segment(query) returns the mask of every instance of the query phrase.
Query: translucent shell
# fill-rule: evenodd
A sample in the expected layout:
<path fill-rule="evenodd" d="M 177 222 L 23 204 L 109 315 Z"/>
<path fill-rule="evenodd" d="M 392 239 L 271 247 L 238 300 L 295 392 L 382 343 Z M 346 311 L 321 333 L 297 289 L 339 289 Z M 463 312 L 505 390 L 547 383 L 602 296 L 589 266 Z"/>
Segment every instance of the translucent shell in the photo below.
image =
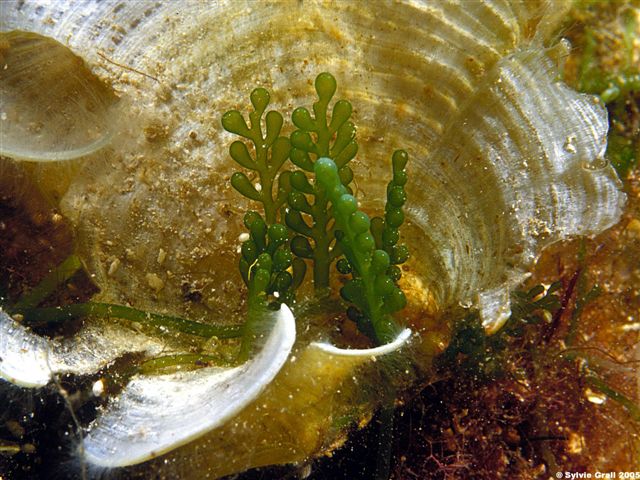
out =
<path fill-rule="evenodd" d="M 131 380 L 122 394 L 108 406 L 106 412 L 91 425 L 83 444 L 84 456 L 91 464 L 104 467 L 118 467 L 136 464 L 163 454 L 195 439 L 227 422 L 257 397 L 276 376 L 289 356 L 296 337 L 294 317 L 288 307 L 283 306 L 275 316 L 274 322 L 261 351 L 246 363 L 232 368 L 209 367 L 191 371 L 158 376 L 138 375 Z"/>
<path fill-rule="evenodd" d="M 2 131 L 0 138 L 0 154 L 15 159 L 38 161 L 69 160 L 93 153 L 108 144 L 111 137 L 111 108 L 117 100 L 113 92 L 90 71 L 81 59 L 59 42 L 38 34 L 20 31 L 0 32 L 0 127 Z"/>
<path fill-rule="evenodd" d="M 156 356 L 165 349 L 164 343 L 118 325 L 112 322 L 94 323 L 81 330 L 77 335 L 70 339 L 60 340 L 51 340 L 36 334 L 17 322 L 6 313 L 0 309 L 0 377 L 10 382 L 23 387 L 36 388 L 46 386 L 55 374 L 73 373 L 79 375 L 85 375 L 94 373 L 126 353 L 138 352 Z"/>
<path fill-rule="evenodd" d="M 462 305 L 479 309 L 488 331 L 495 331 L 510 314 L 510 291 L 525 278 L 546 245 L 575 236 L 593 236 L 618 222 L 626 199 L 614 169 L 604 161 L 608 125 L 606 109 L 593 97 L 576 93 L 558 80 L 558 51 L 548 45 L 571 2 L 546 0 L 429 1 L 425 0 L 377 1 L 373 7 L 361 2 L 285 1 L 269 3 L 242 1 L 208 3 L 105 0 L 66 2 L 4 2 L 0 29 L 29 29 L 65 42 L 88 62 L 102 65 L 131 105 L 147 106 L 166 130 L 166 144 L 158 149 L 151 136 L 117 146 L 113 158 L 73 184 L 60 206 L 78 229 L 78 246 L 101 287 L 103 301 L 134 297 L 142 304 L 152 293 L 169 308 L 174 308 L 184 279 L 221 288 L 236 269 L 221 238 L 237 238 L 244 203 L 230 193 L 224 176 L 230 176 L 229 137 L 219 125 L 220 113 L 237 108 L 257 84 L 270 87 L 273 108 L 288 112 L 293 105 L 311 105 L 314 100 L 309 80 L 326 70 L 338 79 L 337 96 L 352 101 L 360 150 L 354 168 L 359 187 L 357 197 L 365 210 L 382 211 L 390 152 L 401 147 L 409 153 L 405 241 L 413 250 L 409 266 L 443 311 Z M 330 443 L 332 416 L 347 404 L 343 379 L 357 378 L 351 356 L 318 344 L 304 349 L 296 362 L 288 362 L 259 401 L 239 412 L 234 421 L 219 425 L 202 439 L 169 453 L 191 467 L 180 478 L 231 474 L 259 465 L 300 461 Z M 92 461 L 103 464 L 108 447 L 122 449 L 124 438 L 146 444 L 151 437 L 118 435 L 117 447 L 98 429 L 122 420 L 121 431 L 132 431 L 129 410 L 148 418 L 145 403 L 130 403 L 131 394 L 124 391 L 122 404 L 114 401 L 90 433 Z M 150 273 L 166 279 L 160 291 L 150 292 L 146 278 Z M 104 258 L 125 258 L 115 276 L 109 276 Z M 186 377 L 175 377 L 176 382 L 184 381 L 184 397 L 199 388 Z M 172 255 L 161 266 L 157 261 L 159 248 Z M 236 308 L 231 288 L 224 308 Z M 107 64 L 96 54 L 102 50 L 115 62 Z M 160 432 L 159 452 L 170 448 Z"/>
<path fill-rule="evenodd" d="M 471 304 L 477 306 L 489 331 L 495 331 L 510 315 L 509 300 L 510 290 L 521 283 L 545 246 L 560 240 L 581 235 L 593 235 L 615 224 L 620 217 L 625 201 L 616 173 L 604 158 L 608 125 L 606 110 L 595 98 L 577 93 L 556 80 L 556 65 L 545 49 L 524 48 L 501 59 L 485 73 L 483 80 L 458 109 L 452 123 L 446 127 L 432 152 L 421 160 L 414 174 L 409 208 L 415 221 L 425 232 L 426 245 L 422 252 L 428 277 L 442 305 Z"/>
<path fill-rule="evenodd" d="M 504 1 L 468 2 L 428 1 L 380 2 L 375 9 L 361 8 L 352 3 L 282 2 L 267 9 L 250 2 L 219 3 L 209 9 L 194 3 L 113 2 L 78 1 L 55 9 L 47 2 L 7 3 L 3 28 L 29 28 L 65 41 L 77 52 L 96 62 L 100 49 L 128 67 L 155 75 L 164 84 L 179 84 L 172 97 L 164 92 L 158 96 L 200 139 L 213 135 L 212 141 L 198 148 L 198 153 L 224 170 L 227 138 L 221 128 L 213 134 L 198 111 L 220 112 L 222 105 L 238 105 L 242 96 L 254 89 L 257 77 L 275 91 L 286 86 L 289 97 L 311 100 L 312 90 L 305 80 L 328 70 L 340 81 L 340 95 L 356 105 L 361 168 L 364 196 L 358 200 L 377 210 L 383 201 L 389 151 L 402 145 L 409 152 L 408 218 L 420 231 L 412 266 L 432 291 L 442 309 L 460 305 L 478 307 L 490 331 L 509 316 L 509 291 L 522 281 L 546 244 L 578 235 L 592 236 L 618 222 L 625 199 L 614 170 L 603 161 L 608 123 L 605 109 L 592 97 L 576 93 L 558 81 L 557 64 L 562 54 L 544 44 L 564 17 L 568 2 Z M 162 229 L 183 230 L 182 219 L 191 216 L 189 209 L 201 209 L 197 199 L 183 202 L 176 213 L 169 188 L 155 200 L 159 221 L 147 218 L 148 236 L 121 221 L 135 206 L 135 193 L 120 197 L 104 186 L 128 182 L 126 170 L 109 172 L 109 181 L 90 185 L 97 193 L 88 198 L 84 187 L 66 199 L 71 214 L 80 200 L 87 226 L 99 217 L 110 240 L 116 231 L 122 245 L 134 249 L 137 243 L 187 253 L 192 246 L 151 234 Z M 166 161 L 150 166 L 160 176 L 193 182 L 195 188 L 212 191 L 207 177 L 197 175 L 204 167 L 189 153 L 172 170 Z M 106 292 L 115 296 L 130 289 L 131 280 L 144 285 L 143 274 L 130 270 L 119 286 L 95 268 Z M 127 95 L 144 100 L 148 93 L 126 84 L 119 85 Z M 192 151 L 181 127 L 175 131 L 174 145 Z M 85 246 L 90 264 L 102 255 L 95 242 Z M 106 216 L 102 206 L 107 200 L 114 205 L 114 218 Z M 149 89 L 157 88 L 155 81 L 140 75 L 137 79 Z M 112 65 L 116 81 L 122 72 Z M 227 222 L 218 218 L 216 229 Z M 282 100 L 274 98 L 274 109 Z"/>

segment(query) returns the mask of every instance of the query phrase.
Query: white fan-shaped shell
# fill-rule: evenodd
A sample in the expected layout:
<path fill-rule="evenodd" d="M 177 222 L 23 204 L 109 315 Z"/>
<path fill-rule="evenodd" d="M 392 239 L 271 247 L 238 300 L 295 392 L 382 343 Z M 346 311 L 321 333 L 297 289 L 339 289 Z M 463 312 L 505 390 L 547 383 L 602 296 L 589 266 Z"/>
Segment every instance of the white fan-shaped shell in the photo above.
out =
<path fill-rule="evenodd" d="M 231 368 L 209 367 L 187 372 L 153 376 L 137 375 L 129 382 L 121 395 L 107 406 L 106 410 L 90 427 L 82 446 L 85 459 L 94 466 L 115 467 L 131 465 L 153 458 L 188 442 L 225 423 L 255 399 L 273 379 L 285 363 L 293 346 L 296 336 L 294 318 L 289 308 L 283 305 L 277 314 L 271 331 L 266 339 L 261 351 L 245 364 Z"/>
<path fill-rule="evenodd" d="M 591 97 L 575 93 L 556 80 L 556 53 L 548 51 L 542 43 L 562 18 L 566 2 L 506 1 L 467 2 L 431 1 L 376 2 L 375 8 L 365 8 L 353 2 L 218 2 L 214 4 L 110 0 L 97 3 L 88 0 L 70 3 L 4 2 L 5 15 L 0 28 L 28 28 L 65 41 L 74 51 L 113 70 L 95 52 L 105 52 L 115 61 L 154 76 L 164 85 L 175 85 L 169 105 L 173 114 L 183 119 L 172 140 L 180 147 L 188 129 L 213 140 L 199 148 L 183 144 L 190 153 L 175 167 L 163 162 L 154 167 L 160 176 L 177 180 L 187 175 L 193 186 L 210 181 L 199 174 L 204 165 L 192 160 L 200 155 L 214 164 L 203 168 L 224 168 L 228 138 L 219 128 L 214 132 L 192 112 L 237 107 L 256 83 L 265 83 L 273 92 L 288 91 L 286 102 L 309 104 L 311 91 L 305 80 L 325 69 L 338 77 L 339 96 L 351 99 L 356 109 L 360 138 L 384 138 L 384 154 L 375 141 L 362 143 L 360 157 L 366 164 L 364 201 L 378 207 L 387 174 L 390 150 L 404 146 L 410 153 L 409 211 L 411 220 L 422 230 L 415 265 L 443 308 L 458 304 L 478 306 L 486 323 L 496 325 L 509 316 L 509 290 L 522 280 L 546 244 L 577 235 L 594 235 L 618 221 L 625 198 L 614 170 L 603 163 L 607 126 L 606 110 Z M 99 216 L 129 249 L 138 242 L 155 245 L 151 218 L 148 235 L 122 225 L 121 218 L 137 203 L 148 200 L 133 193 L 122 196 L 98 189 L 88 198 L 83 188 L 76 191 L 86 219 Z M 177 232 L 185 228 L 180 223 L 196 205 L 177 205 L 165 199 L 174 195 L 158 188 L 154 211 Z M 117 185 L 127 178 L 110 168 L 103 181 Z M 113 221 L 103 210 L 106 197 L 115 205 Z M 193 248 L 178 242 L 165 246 L 177 252 Z M 139 74 L 138 81 L 155 90 L 156 82 Z M 129 94 L 145 98 L 144 94 L 123 85 Z M 102 278 L 112 291 L 118 287 Z M 69 195 L 71 210 L 78 206 Z"/>
<path fill-rule="evenodd" d="M 52 340 L 36 334 L 17 322 L 0 309 L 0 377 L 17 385 L 34 388 L 45 386 L 51 379 L 52 375 L 57 373 L 92 374 L 124 354 L 130 352 L 138 352 L 156 356 L 164 349 L 164 343 L 111 322 L 93 323 L 85 327 L 72 338 L 63 340 Z"/>
<path fill-rule="evenodd" d="M 592 235 L 613 225 L 620 217 L 625 199 L 615 172 L 604 160 L 608 125 L 606 110 L 592 97 L 576 93 L 556 80 L 554 63 L 542 48 L 521 50 L 500 60 L 485 76 L 482 84 L 459 111 L 456 123 L 445 130 L 435 148 L 417 170 L 415 182 L 423 188 L 414 192 L 415 203 L 410 207 L 416 221 L 426 232 L 428 246 L 424 252 L 435 285 L 443 304 L 468 303 L 473 302 L 479 307 L 484 321 L 499 323 L 509 317 L 509 293 L 511 288 L 521 282 L 545 245 L 578 235 Z"/>

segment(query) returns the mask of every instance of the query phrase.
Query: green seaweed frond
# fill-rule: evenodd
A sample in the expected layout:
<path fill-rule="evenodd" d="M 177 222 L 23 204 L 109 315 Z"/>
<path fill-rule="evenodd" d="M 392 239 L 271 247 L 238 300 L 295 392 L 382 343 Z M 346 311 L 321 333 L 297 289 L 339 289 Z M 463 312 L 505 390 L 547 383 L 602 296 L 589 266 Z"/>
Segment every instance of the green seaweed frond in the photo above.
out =
<path fill-rule="evenodd" d="M 305 107 L 296 108 L 292 115 L 292 121 L 297 128 L 291 135 L 291 161 L 301 169 L 291 174 L 291 191 L 288 198 L 289 207 L 285 217 L 286 224 L 296 233 L 292 243 L 292 250 L 295 255 L 312 261 L 314 268 L 314 287 L 321 292 L 329 286 L 330 265 L 341 253 L 335 246 L 335 232 L 330 223 L 331 217 L 328 207 L 328 199 L 325 191 L 310 182 L 310 176 L 314 171 L 314 163 L 321 157 L 331 158 L 337 166 L 341 183 L 350 191 L 348 186 L 353 179 L 353 172 L 347 164 L 354 158 L 359 148 L 355 139 L 356 129 L 353 123 L 349 121 L 352 111 L 352 105 L 347 100 L 339 100 L 334 104 L 330 120 L 327 115 L 329 104 L 335 93 L 337 86 L 335 78 L 327 72 L 319 74 L 315 82 L 315 87 L 319 100 L 313 104 L 314 117 Z"/>
<path fill-rule="evenodd" d="M 392 157 L 392 180 L 388 183 L 386 192 L 385 217 L 375 217 L 371 219 L 371 232 L 376 243 L 376 248 L 384 250 L 389 256 L 391 265 L 387 273 L 395 283 L 401 278 L 401 269 L 397 266 L 406 262 L 409 257 L 409 248 L 404 244 L 398 244 L 400 237 L 399 230 L 404 221 L 403 207 L 406 201 L 407 197 L 404 187 L 407 181 L 406 165 L 408 161 L 408 154 L 403 150 L 397 150 Z"/>
<path fill-rule="evenodd" d="M 343 185 L 339 176 L 339 167 L 330 158 L 322 158 L 316 161 L 314 168 L 318 185 L 324 189 L 333 207 L 332 211 L 336 227 L 336 238 L 346 260 L 341 265 L 342 273 L 350 272 L 353 278 L 340 290 L 343 298 L 354 305 L 349 310 L 349 316 L 358 323 L 359 328 L 380 343 L 390 342 L 399 330 L 391 314 L 400 310 L 406 305 L 406 297 L 389 273 L 391 259 L 386 250 L 376 249 L 375 239 L 371 231 L 371 222 L 368 215 L 358 209 L 356 198 L 348 192 L 347 188 Z M 392 222 L 393 229 L 399 226 L 400 222 Z M 396 156 L 404 156 L 396 151 Z"/>
<path fill-rule="evenodd" d="M 240 272 L 249 292 L 249 317 L 245 323 L 245 337 L 255 337 L 254 330 L 259 327 L 259 312 L 270 305 L 293 304 L 296 290 L 303 281 L 307 260 L 312 265 L 315 293 L 324 295 L 330 284 L 330 265 L 339 258 L 338 271 L 352 274 L 352 278 L 342 289 L 342 297 L 353 304 L 347 312 L 363 332 L 379 343 L 390 342 L 399 329 L 391 315 L 406 306 L 406 298 L 397 283 L 401 275 L 400 266 L 409 256 L 407 245 L 399 244 L 399 229 L 404 220 L 403 206 L 406 201 L 405 185 L 407 181 L 406 165 L 408 157 L 405 151 L 396 151 L 392 157 L 393 177 L 387 187 L 387 200 L 384 217 L 375 217 L 372 222 L 365 213 L 357 210 L 357 202 L 349 185 L 353 179 L 353 172 L 348 164 L 355 156 L 358 150 L 355 125 L 351 122 L 352 106 L 346 99 L 335 102 L 329 116 L 329 107 L 337 88 L 336 79 L 327 72 L 318 75 L 314 83 L 318 99 L 313 105 L 313 113 L 301 106 L 292 112 L 292 121 L 296 128 L 288 140 L 278 136 L 283 125 L 282 116 L 272 111 L 266 115 L 267 135 L 262 137 L 260 122 L 269 100 L 269 94 L 262 88 L 255 89 L 251 95 L 254 112 L 250 114 L 251 127 L 247 126 L 239 111 L 225 112 L 222 122 L 225 129 L 249 139 L 254 143 L 256 154 L 252 159 L 246 144 L 236 141 L 231 145 L 230 154 L 237 163 L 244 167 L 258 172 L 262 189 L 257 188 L 244 173 L 238 172 L 231 177 L 232 186 L 243 195 L 263 204 L 265 217 L 255 212 L 246 213 L 244 223 L 250 233 L 241 250 Z M 279 173 L 277 195 L 273 197 L 273 186 L 278 171 L 285 164 L 287 155 L 298 170 Z M 242 355 L 247 355 L 249 341 L 243 342 Z"/>
<path fill-rule="evenodd" d="M 288 245 L 289 239 L 289 232 L 285 226 L 278 223 L 267 225 L 263 218 L 255 211 L 249 211 L 244 218 L 244 223 L 249 232 L 249 239 L 242 243 L 241 251 L 242 255 L 239 264 L 240 271 L 243 279 L 249 290 L 251 298 L 265 293 L 275 304 L 284 303 L 291 304 L 294 300 L 294 293 L 303 280 L 306 268 L 304 261 L 293 257 Z"/>
<path fill-rule="evenodd" d="M 281 113 L 271 110 L 264 117 L 266 132 L 263 136 L 262 118 L 270 100 L 269 92 L 263 88 L 255 88 L 249 97 L 255 111 L 249 114 L 250 128 L 238 110 L 227 111 L 222 117 L 222 125 L 227 130 L 251 141 L 255 154 L 252 158 L 246 143 L 234 140 L 229 149 L 230 156 L 241 166 L 258 174 L 259 182 L 254 184 L 244 172 L 235 172 L 231 177 L 231 185 L 244 196 L 262 204 L 265 218 L 252 210 L 245 215 L 244 222 L 250 236 L 242 245 L 242 255 L 239 266 L 242 277 L 249 290 L 249 308 L 264 304 L 270 300 L 277 305 L 282 302 L 291 303 L 294 298 L 294 292 L 304 276 L 307 265 L 300 261 L 294 262 L 288 245 L 289 235 L 287 228 L 277 221 L 282 218 L 281 211 L 291 190 L 291 171 L 280 171 L 290 156 L 291 145 L 288 138 L 280 135 L 284 121 Z M 277 180 L 277 190 L 273 191 Z"/>
<path fill-rule="evenodd" d="M 244 196 L 252 200 L 262 203 L 264 209 L 266 221 L 269 225 L 276 223 L 279 209 L 284 205 L 290 188 L 289 183 L 290 172 L 280 170 L 289 157 L 291 146 L 288 138 L 280 135 L 283 124 L 283 117 L 279 112 L 269 111 L 265 117 L 266 132 L 263 136 L 262 123 L 262 117 L 270 101 L 270 94 L 263 88 L 257 88 L 250 94 L 250 99 L 255 111 L 249 114 L 250 128 L 240 112 L 236 110 L 226 112 L 222 118 L 222 125 L 228 131 L 250 140 L 255 151 L 253 158 L 246 144 L 241 141 L 234 141 L 229 148 L 230 155 L 238 164 L 246 169 L 258 172 L 259 184 L 254 184 L 244 172 L 235 172 L 231 178 L 231 185 Z M 277 190 L 274 195 L 274 187 L 277 179 Z"/>

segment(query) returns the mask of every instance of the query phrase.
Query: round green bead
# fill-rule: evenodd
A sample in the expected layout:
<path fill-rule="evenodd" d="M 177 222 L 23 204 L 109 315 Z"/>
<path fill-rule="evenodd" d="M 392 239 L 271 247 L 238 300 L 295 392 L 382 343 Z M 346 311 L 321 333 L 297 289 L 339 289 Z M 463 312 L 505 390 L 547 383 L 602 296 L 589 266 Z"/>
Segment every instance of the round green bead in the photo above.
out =
<path fill-rule="evenodd" d="M 274 286 L 276 291 L 280 293 L 284 293 L 292 284 L 292 276 L 287 272 L 281 272 L 277 275 Z"/>
<path fill-rule="evenodd" d="M 364 212 L 360 211 L 355 211 L 350 217 L 349 222 L 350 226 L 356 234 L 360 234 L 368 231 L 370 227 L 370 220 L 368 216 Z"/>
<path fill-rule="evenodd" d="M 393 183 L 399 186 L 403 186 L 406 184 L 407 180 L 407 173 L 404 171 L 400 171 L 398 172 L 394 172 L 393 179 Z"/>
<path fill-rule="evenodd" d="M 292 146 L 301 150 L 308 152 L 312 150 L 314 146 L 313 141 L 311 137 L 307 132 L 300 130 L 296 130 L 291 134 L 290 138 Z"/>
<path fill-rule="evenodd" d="M 386 272 L 390 265 L 391 261 L 389 255 L 386 251 L 378 249 L 379 250 L 375 250 L 372 256 L 372 267 L 376 273 Z"/>
<path fill-rule="evenodd" d="M 277 244 L 284 243 L 288 238 L 288 230 L 284 225 L 280 224 L 274 224 L 269 226 L 268 233 L 270 240 Z"/>
<path fill-rule="evenodd" d="M 246 228 L 250 229 L 252 224 L 257 221 L 263 221 L 262 218 L 257 212 L 253 211 L 248 211 L 244 216 L 243 222 L 246 227 Z"/>
<path fill-rule="evenodd" d="M 359 234 L 356 238 L 356 242 L 359 249 L 365 252 L 369 252 L 374 249 L 375 245 L 375 241 L 373 237 L 369 232 Z"/>
<path fill-rule="evenodd" d="M 352 107 L 351 103 L 345 100 L 339 100 L 334 106 L 332 116 L 331 123 L 337 125 L 341 125 L 348 120 L 351 115 L 352 111 Z"/>
<path fill-rule="evenodd" d="M 248 240 L 243 242 L 241 247 L 241 251 L 242 255 L 249 264 L 252 264 L 256 259 L 258 254 L 256 244 L 252 240 Z"/>
<path fill-rule="evenodd" d="M 336 266 L 337 270 L 342 274 L 346 275 L 352 272 L 352 267 L 350 263 L 344 258 L 342 258 L 337 261 Z"/>
<path fill-rule="evenodd" d="M 377 294 L 382 295 L 387 295 L 392 292 L 394 288 L 396 288 L 394 283 L 388 276 L 384 275 L 378 275 L 375 280 L 375 289 Z"/>
<path fill-rule="evenodd" d="M 401 270 L 400 268 L 394 265 L 391 265 L 387 270 L 387 275 L 395 282 L 396 282 L 400 279 L 402 275 Z"/>
<path fill-rule="evenodd" d="M 300 257 L 305 258 L 313 258 L 313 251 L 309 242 L 305 237 L 299 236 L 295 236 L 291 242 L 291 249 L 294 254 Z"/>
<path fill-rule="evenodd" d="M 392 166 L 394 171 L 399 171 L 404 169 L 407 163 L 409 158 L 407 152 L 403 150 L 397 150 L 393 153 L 392 160 Z"/>
<path fill-rule="evenodd" d="M 331 74 L 327 72 L 323 72 L 317 76 L 315 82 L 315 86 L 318 96 L 322 101 L 327 102 L 332 98 L 335 93 L 337 87 L 337 83 L 335 78 Z"/>
<path fill-rule="evenodd" d="M 315 125 L 308 110 L 303 107 L 299 107 L 294 110 L 292 114 L 292 121 L 296 127 L 306 131 L 312 131 L 315 129 Z"/>
<path fill-rule="evenodd" d="M 270 272 L 264 269 L 254 269 L 251 283 L 254 289 L 260 292 L 265 292 L 269 285 L 271 277 Z"/>
<path fill-rule="evenodd" d="M 272 269 L 273 263 L 271 256 L 267 253 L 266 252 L 259 255 L 257 261 L 255 268 L 259 270 L 264 270 L 270 273 L 271 273 Z"/>
<path fill-rule="evenodd" d="M 300 211 L 307 211 L 309 208 L 309 204 L 304 194 L 294 190 L 290 192 L 288 197 L 289 205 L 294 209 Z"/>
<path fill-rule="evenodd" d="M 396 207 L 402 207 L 406 201 L 407 197 L 406 193 L 403 187 L 399 186 L 393 186 L 389 191 L 387 197 L 390 204 Z"/>
<path fill-rule="evenodd" d="M 270 93 L 265 89 L 260 87 L 253 90 L 250 96 L 251 103 L 256 111 L 262 113 L 266 108 L 270 100 Z"/>
<path fill-rule="evenodd" d="M 315 162 L 314 168 L 316 176 L 320 182 L 326 184 L 331 183 L 337 175 L 338 170 L 336 165 L 331 159 L 322 157 Z"/>
<path fill-rule="evenodd" d="M 238 135 L 245 136 L 248 134 L 249 130 L 244 119 L 239 111 L 233 110 L 225 113 L 222 117 L 222 124 L 225 130 Z"/>
<path fill-rule="evenodd" d="M 280 272 L 286 270 L 292 263 L 293 256 L 289 250 L 283 249 L 282 248 L 277 250 L 273 256 L 273 270 L 276 272 Z"/>
<path fill-rule="evenodd" d="M 389 247 L 395 245 L 399 240 L 399 233 L 397 229 L 385 229 L 382 234 L 382 241 L 384 246 Z"/>
<path fill-rule="evenodd" d="M 400 288 L 394 286 L 393 290 L 385 297 L 385 304 L 387 307 L 388 311 L 393 312 L 398 311 L 402 309 L 406 306 L 407 301 L 405 295 Z"/>
<path fill-rule="evenodd" d="M 402 210 L 398 208 L 391 208 L 386 212 L 385 217 L 386 223 L 393 228 L 397 228 L 401 226 L 404 221 L 404 214 Z"/>
<path fill-rule="evenodd" d="M 282 128 L 284 120 L 282 115 L 278 112 L 273 110 L 268 112 L 265 118 L 265 122 L 266 126 L 267 134 L 273 141 L 278 136 Z"/>
<path fill-rule="evenodd" d="M 393 264 L 401 264 L 407 261 L 409 257 L 409 248 L 405 245 L 397 245 L 392 248 L 391 259 Z"/>
<path fill-rule="evenodd" d="M 357 211 L 357 201 L 353 195 L 347 194 L 343 194 L 339 199 L 336 206 L 338 213 L 346 217 Z"/>

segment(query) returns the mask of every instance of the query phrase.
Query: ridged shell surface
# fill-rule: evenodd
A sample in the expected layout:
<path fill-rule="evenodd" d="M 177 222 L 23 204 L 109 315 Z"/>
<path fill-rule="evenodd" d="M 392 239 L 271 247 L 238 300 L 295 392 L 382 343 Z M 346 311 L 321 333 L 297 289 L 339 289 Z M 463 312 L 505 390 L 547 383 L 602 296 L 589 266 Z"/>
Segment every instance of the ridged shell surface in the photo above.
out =
<path fill-rule="evenodd" d="M 64 41 L 141 108 L 173 115 L 175 121 L 168 138 L 175 148 L 149 154 L 149 145 L 115 147 L 125 161 L 94 178 L 89 197 L 83 183 L 67 199 L 72 210 L 81 194 L 84 222 L 99 217 L 106 236 L 114 237 L 131 250 L 141 250 L 141 263 L 150 268 L 158 248 L 171 248 L 176 276 L 197 268 L 206 268 L 221 250 L 214 245 L 200 250 L 201 261 L 196 264 L 186 254 L 198 242 L 211 238 L 205 232 L 227 235 L 229 222 L 205 206 L 234 201 L 225 188 L 227 135 L 219 128 L 218 115 L 228 107 L 239 107 L 255 84 L 263 84 L 275 93 L 275 105 L 289 111 L 292 105 L 311 103 L 308 80 L 322 70 L 330 71 L 339 79 L 339 95 L 354 102 L 361 141 L 360 166 L 363 175 L 361 202 L 379 206 L 390 151 L 405 146 L 412 158 L 409 192 L 411 218 L 422 232 L 414 262 L 442 307 L 458 304 L 479 306 L 485 321 L 508 316 L 508 289 L 521 280 L 546 244 L 577 235 L 593 235 L 617 222 L 625 198 L 612 168 L 603 161 L 607 127 L 606 111 L 594 98 L 575 93 L 558 81 L 556 66 L 563 49 L 548 50 L 549 34 L 562 17 L 563 3 L 502 1 L 476 2 L 423 1 L 377 2 L 373 9 L 356 2 L 180 2 L 31 2 L 3 2 L 2 29 L 31 29 Z M 141 164 L 163 182 L 141 182 L 122 194 L 103 187 L 131 182 L 127 159 L 147 152 Z M 102 239 L 93 235 L 88 249 L 104 285 L 115 283 L 106 279 Z M 140 202 L 147 208 L 143 233 L 127 220 Z M 121 279 L 144 289 L 145 280 L 126 264 Z M 207 140 L 194 146 L 184 139 L 188 130 Z M 184 181 L 191 190 L 175 202 L 175 188 Z M 174 241 L 152 233 L 170 230 L 179 233 Z M 115 63 L 146 73 L 146 77 L 114 67 Z M 182 222 L 186 217 L 201 223 L 199 231 Z M 122 296 L 122 287 L 107 287 L 113 297 Z M 111 258 L 124 256 L 124 248 L 109 252 Z M 179 282 L 168 280 L 166 290 L 177 290 Z M 223 280 L 214 273 L 209 276 L 210 286 Z M 115 218 L 101 210 L 109 202 Z"/>

